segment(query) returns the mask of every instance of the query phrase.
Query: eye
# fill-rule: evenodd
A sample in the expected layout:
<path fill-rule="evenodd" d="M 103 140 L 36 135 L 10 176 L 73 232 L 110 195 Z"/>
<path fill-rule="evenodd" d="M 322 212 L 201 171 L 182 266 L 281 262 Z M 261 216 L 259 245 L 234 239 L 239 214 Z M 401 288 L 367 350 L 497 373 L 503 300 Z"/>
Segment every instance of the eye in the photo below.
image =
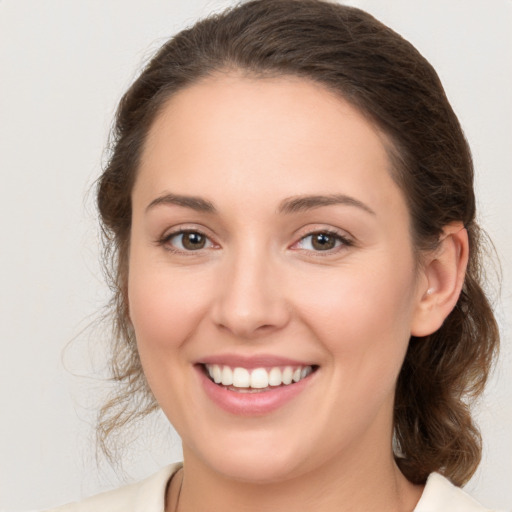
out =
<path fill-rule="evenodd" d="M 328 231 L 321 231 L 309 234 L 300 239 L 296 246 L 300 249 L 318 252 L 324 252 L 331 251 L 345 245 L 346 246 L 351 245 L 351 242 L 337 233 Z"/>
<path fill-rule="evenodd" d="M 162 241 L 162 243 L 170 247 L 171 249 L 183 252 L 195 251 L 212 247 L 213 244 L 209 238 L 201 232 L 190 230 L 182 230 L 166 236 Z"/>

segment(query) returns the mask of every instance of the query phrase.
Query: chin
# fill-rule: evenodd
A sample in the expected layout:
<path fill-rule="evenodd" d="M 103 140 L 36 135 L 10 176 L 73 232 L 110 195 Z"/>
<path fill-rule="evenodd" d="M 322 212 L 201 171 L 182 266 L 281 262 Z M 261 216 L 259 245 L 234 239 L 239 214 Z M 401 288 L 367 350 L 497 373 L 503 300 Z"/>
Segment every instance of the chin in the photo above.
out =
<path fill-rule="evenodd" d="M 210 444 L 197 452 L 196 455 L 188 454 L 195 458 L 199 455 L 202 460 L 212 471 L 229 479 L 247 483 L 265 484 L 288 480 L 306 471 L 305 464 L 312 459 L 301 455 L 302 451 L 300 445 L 296 446 L 291 442 L 286 443 L 281 436 L 271 436 L 267 435 L 247 436 L 233 434 L 225 439 L 217 439 L 216 444 Z M 185 450 L 185 462 L 188 455 Z M 300 444 L 304 445 L 303 440 Z"/>

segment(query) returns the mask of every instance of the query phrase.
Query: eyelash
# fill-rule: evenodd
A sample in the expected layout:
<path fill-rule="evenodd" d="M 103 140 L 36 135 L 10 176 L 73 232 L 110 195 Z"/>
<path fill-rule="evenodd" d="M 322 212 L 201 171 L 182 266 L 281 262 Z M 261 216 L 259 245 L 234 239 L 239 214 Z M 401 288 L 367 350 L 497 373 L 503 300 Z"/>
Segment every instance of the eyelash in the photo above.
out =
<path fill-rule="evenodd" d="M 170 244 L 172 239 L 181 235 L 192 234 L 196 234 L 201 236 L 205 238 L 209 243 L 214 245 L 209 236 L 203 232 L 197 229 L 180 229 L 164 235 L 161 239 L 160 238 L 157 242 L 158 245 L 163 246 L 169 251 L 173 253 L 182 254 L 188 254 L 199 253 L 203 248 L 195 250 L 178 249 Z"/>
<path fill-rule="evenodd" d="M 310 252 L 316 256 L 314 257 L 322 257 L 332 255 L 337 253 L 344 248 L 350 247 L 354 245 L 353 241 L 346 237 L 340 234 L 338 231 L 330 229 L 321 229 L 309 233 L 301 237 L 298 242 L 294 243 L 294 246 L 307 239 L 316 235 L 326 235 L 335 239 L 335 243 L 340 243 L 332 249 L 323 250 L 325 251 L 320 250 L 300 249 L 302 250 Z"/>
<path fill-rule="evenodd" d="M 354 242 L 348 238 L 340 234 L 338 231 L 329 229 L 322 229 L 310 232 L 301 237 L 298 241 L 294 243 L 292 247 L 307 239 L 316 235 L 326 235 L 335 239 L 335 243 L 341 242 L 332 249 L 328 249 L 324 251 L 318 250 L 318 251 L 307 249 L 297 249 L 300 250 L 309 252 L 317 256 L 327 256 L 335 254 L 343 248 L 354 246 Z M 165 249 L 173 253 L 190 255 L 201 252 L 204 248 L 200 248 L 195 250 L 178 249 L 170 244 L 172 239 L 181 235 L 192 234 L 197 234 L 206 239 L 208 244 L 215 245 L 211 240 L 210 237 L 200 230 L 196 229 L 179 229 L 181 230 L 174 231 L 165 235 L 156 242 L 160 246 L 165 246 Z"/>

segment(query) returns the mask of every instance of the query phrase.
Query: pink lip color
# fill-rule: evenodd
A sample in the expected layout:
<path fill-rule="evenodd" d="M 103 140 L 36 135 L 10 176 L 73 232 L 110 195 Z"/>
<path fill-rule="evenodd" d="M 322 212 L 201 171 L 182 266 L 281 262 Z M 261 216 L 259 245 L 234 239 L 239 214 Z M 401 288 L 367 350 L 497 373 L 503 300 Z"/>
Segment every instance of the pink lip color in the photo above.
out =
<path fill-rule="evenodd" d="M 247 369 L 264 368 L 291 366 L 295 367 L 313 365 L 315 364 L 311 362 L 300 361 L 287 358 L 269 355 L 248 356 L 244 356 L 232 354 L 226 354 L 207 357 L 196 362 L 203 364 L 217 364 L 222 366 L 226 365 L 232 367 L 242 367 Z"/>
<path fill-rule="evenodd" d="M 281 386 L 270 389 L 272 390 L 252 393 L 246 393 L 233 391 L 218 385 L 211 381 L 205 374 L 201 366 L 196 366 L 203 388 L 210 399 L 217 405 L 224 410 L 232 414 L 240 416 L 255 416 L 268 414 L 278 409 L 290 401 L 305 389 L 309 384 L 314 373 L 296 383 L 285 386 Z"/>

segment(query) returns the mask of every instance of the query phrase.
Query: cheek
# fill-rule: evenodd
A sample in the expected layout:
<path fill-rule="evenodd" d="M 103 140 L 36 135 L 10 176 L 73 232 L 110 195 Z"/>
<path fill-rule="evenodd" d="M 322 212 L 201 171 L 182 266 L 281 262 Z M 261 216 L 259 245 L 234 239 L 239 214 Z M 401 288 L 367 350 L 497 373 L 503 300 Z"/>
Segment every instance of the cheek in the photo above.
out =
<path fill-rule="evenodd" d="M 414 280 L 412 261 L 404 261 L 394 264 L 392 258 L 374 260 L 372 265 L 350 265 L 314 279 L 295 280 L 295 288 L 292 292 L 300 302 L 299 311 L 305 322 L 327 348 L 333 357 L 350 358 L 357 368 L 357 359 L 361 358 L 361 364 L 380 365 L 379 361 L 389 361 L 394 358 L 399 363 L 409 341 L 414 291 Z"/>
<path fill-rule="evenodd" d="M 190 275 L 182 275 L 178 272 L 170 273 L 166 266 L 153 265 L 145 266 L 134 257 L 130 264 L 130 271 L 128 283 L 128 294 L 130 318 L 134 327 L 141 356 L 141 359 L 146 358 L 146 351 L 151 351 L 157 358 L 160 352 L 176 349 L 185 341 L 190 333 L 196 326 L 207 306 L 205 288 L 207 284 L 202 276 L 196 275 L 191 279 Z"/>
<path fill-rule="evenodd" d="M 130 264 L 130 272 L 128 284 L 128 292 L 130 316 L 135 332 L 138 351 L 146 379 L 157 401 L 168 416 L 172 424 L 180 431 L 185 431 L 187 412 L 194 399 L 189 395 L 188 386 L 184 385 L 190 377 L 189 366 L 191 358 L 188 341 L 199 323 L 206 309 L 204 284 L 199 288 L 197 282 L 176 272 L 170 273 L 168 265 L 138 264 L 143 262 L 133 258 Z"/>

